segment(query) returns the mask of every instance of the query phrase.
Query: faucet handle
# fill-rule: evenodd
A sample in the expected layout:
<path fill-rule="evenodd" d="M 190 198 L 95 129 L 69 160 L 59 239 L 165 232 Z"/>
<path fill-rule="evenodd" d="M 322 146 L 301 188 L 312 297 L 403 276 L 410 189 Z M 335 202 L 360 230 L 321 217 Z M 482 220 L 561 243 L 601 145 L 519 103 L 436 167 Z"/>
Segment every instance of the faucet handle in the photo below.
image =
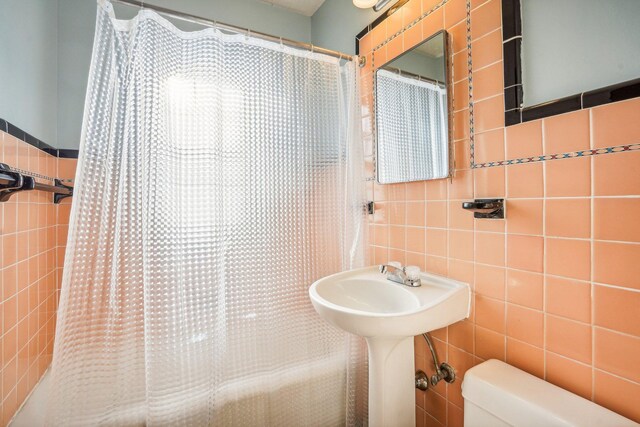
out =
<path fill-rule="evenodd" d="M 416 266 L 406 266 L 405 268 L 405 272 L 408 278 L 411 279 L 419 279 L 421 270 L 420 271 L 420 267 Z"/>
<path fill-rule="evenodd" d="M 399 269 L 403 269 L 402 264 L 400 262 L 396 261 L 389 261 L 387 264 L 394 267 Z"/>

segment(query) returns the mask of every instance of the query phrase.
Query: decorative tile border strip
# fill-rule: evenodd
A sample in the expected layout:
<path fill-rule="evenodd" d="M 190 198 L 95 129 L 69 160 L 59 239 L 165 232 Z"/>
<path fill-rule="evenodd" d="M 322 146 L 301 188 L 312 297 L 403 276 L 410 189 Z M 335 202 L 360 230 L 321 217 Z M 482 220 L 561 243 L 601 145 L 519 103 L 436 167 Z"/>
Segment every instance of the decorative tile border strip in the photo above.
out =
<path fill-rule="evenodd" d="M 468 90 L 469 128 L 470 158 L 470 168 L 474 168 L 475 162 L 475 137 L 474 114 L 473 89 L 473 69 L 472 65 L 471 20 L 471 0 L 466 0 L 466 25 L 467 51 L 468 79 Z"/>
<path fill-rule="evenodd" d="M 480 164 L 476 164 L 471 167 L 475 168 L 484 168 L 519 164 L 532 163 L 553 160 L 572 158 L 587 157 L 604 154 L 608 154 L 640 150 L 640 143 L 635 143 L 633 144 L 623 145 L 586 150 L 557 154 L 552 154 L 507 160 L 488 162 Z"/>
<path fill-rule="evenodd" d="M 60 158 L 78 159 L 79 150 L 71 149 L 57 149 L 31 135 L 9 122 L 3 119 L 0 119 L 0 131 L 7 133 L 32 146 L 39 149 L 52 156 Z"/>

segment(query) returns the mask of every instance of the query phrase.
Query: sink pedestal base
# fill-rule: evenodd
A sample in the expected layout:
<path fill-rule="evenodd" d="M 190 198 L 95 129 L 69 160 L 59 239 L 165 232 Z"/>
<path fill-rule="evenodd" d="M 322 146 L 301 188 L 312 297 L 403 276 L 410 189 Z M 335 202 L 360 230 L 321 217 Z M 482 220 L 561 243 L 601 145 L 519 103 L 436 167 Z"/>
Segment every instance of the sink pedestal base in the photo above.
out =
<path fill-rule="evenodd" d="M 374 337 L 366 339 L 369 357 L 369 427 L 415 427 L 415 422 L 414 337 L 400 338 Z"/>

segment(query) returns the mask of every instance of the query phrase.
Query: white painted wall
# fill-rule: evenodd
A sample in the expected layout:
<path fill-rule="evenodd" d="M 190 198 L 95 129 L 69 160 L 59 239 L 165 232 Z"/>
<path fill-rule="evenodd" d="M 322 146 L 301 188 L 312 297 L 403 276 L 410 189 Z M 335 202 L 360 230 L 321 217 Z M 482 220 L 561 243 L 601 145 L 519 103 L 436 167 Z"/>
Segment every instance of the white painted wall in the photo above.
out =
<path fill-rule="evenodd" d="M 640 0 L 522 0 L 523 44 L 522 48 L 523 70 L 524 106 L 530 106 L 640 77 Z"/>
<path fill-rule="evenodd" d="M 57 0 L 0 0 L 0 117 L 8 121 L 49 144 L 55 146 L 57 142 L 57 36 Z"/>
<path fill-rule="evenodd" d="M 355 54 L 355 36 L 387 9 L 394 3 L 393 1 L 382 11 L 377 13 L 370 9 L 360 9 L 355 7 L 351 0 L 326 0 L 311 18 L 311 38 L 313 44 L 326 48 L 340 51 L 349 54 Z"/>

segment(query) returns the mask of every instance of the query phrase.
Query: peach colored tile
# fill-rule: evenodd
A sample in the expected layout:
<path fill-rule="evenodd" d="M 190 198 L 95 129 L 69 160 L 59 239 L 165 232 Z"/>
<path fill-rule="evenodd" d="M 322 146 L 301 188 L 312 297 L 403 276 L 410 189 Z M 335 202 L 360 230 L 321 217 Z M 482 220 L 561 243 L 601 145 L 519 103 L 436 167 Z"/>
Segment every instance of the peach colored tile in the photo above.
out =
<path fill-rule="evenodd" d="M 540 378 L 544 378 L 544 353 L 542 349 L 514 339 L 507 338 L 506 359 L 507 363 L 525 371 Z"/>
<path fill-rule="evenodd" d="M 594 285 L 593 288 L 593 302 L 594 306 L 593 311 L 593 324 L 633 335 L 640 336 L 640 322 L 638 319 L 638 307 L 640 307 L 640 293 L 623 289 Z"/>
<path fill-rule="evenodd" d="M 640 99 L 636 98 L 630 100 L 613 103 L 597 107 L 591 109 L 592 133 L 592 148 L 596 148 L 613 146 L 636 143 L 640 140 L 640 122 L 637 117 L 640 117 Z"/>
<path fill-rule="evenodd" d="M 541 197 L 544 195 L 543 162 L 536 162 L 534 163 L 520 164 L 512 165 L 507 167 L 507 196 L 510 198 L 532 198 Z"/>
<path fill-rule="evenodd" d="M 394 261 L 399 262 L 404 265 L 406 265 L 406 252 L 401 248 L 389 248 L 388 252 L 389 260 L 390 261 Z"/>
<path fill-rule="evenodd" d="M 543 276 L 540 274 L 517 270 L 507 270 L 507 301 L 538 310 L 542 310 L 543 306 Z"/>
<path fill-rule="evenodd" d="M 471 30 L 472 39 L 475 40 L 484 35 L 501 27 L 501 2 L 498 0 L 492 0 L 487 2 L 479 8 L 472 10 L 471 15 L 471 20 L 473 24 Z"/>
<path fill-rule="evenodd" d="M 473 232 L 463 231 L 449 230 L 449 257 L 456 259 L 468 261 L 473 261 L 474 253 L 474 244 L 473 246 L 474 239 Z"/>
<path fill-rule="evenodd" d="M 387 50 L 387 56 L 386 60 L 391 61 L 403 53 L 404 50 L 403 41 L 404 40 L 402 34 L 393 38 L 388 42 L 386 46 Z"/>
<path fill-rule="evenodd" d="M 542 237 L 514 235 L 507 235 L 507 266 L 511 268 L 541 273 L 543 269 L 544 242 Z"/>
<path fill-rule="evenodd" d="M 543 313 L 539 311 L 526 308 L 514 304 L 508 303 L 507 308 L 506 335 L 511 337 L 542 348 L 544 340 L 543 334 L 544 330 L 543 326 L 544 322 Z"/>
<path fill-rule="evenodd" d="M 494 31 L 489 33 L 485 36 L 477 40 L 473 40 L 472 43 L 473 69 L 477 70 L 502 59 L 502 36 L 501 31 Z"/>
<path fill-rule="evenodd" d="M 514 234 L 542 235 L 543 221 L 543 199 L 524 200 L 513 199 L 506 201 L 506 212 L 507 232 Z"/>
<path fill-rule="evenodd" d="M 474 221 L 476 230 L 479 231 L 500 232 L 504 233 L 506 228 L 505 225 L 506 222 L 503 218 L 502 220 L 496 219 L 475 219 Z"/>
<path fill-rule="evenodd" d="M 571 392 L 587 399 L 591 399 L 592 387 L 592 372 L 591 367 L 552 353 L 546 351 L 545 355 L 546 359 L 546 381 L 556 385 Z"/>
<path fill-rule="evenodd" d="M 406 219 L 405 215 L 406 213 L 406 204 L 403 202 L 388 202 L 386 205 L 389 224 L 401 225 L 406 223 Z"/>
<path fill-rule="evenodd" d="M 474 222 L 473 213 L 469 212 L 461 208 L 462 201 L 453 201 L 449 203 L 449 207 L 448 211 L 449 217 L 449 229 L 469 230 L 473 229 Z"/>
<path fill-rule="evenodd" d="M 425 229 L 417 227 L 407 227 L 406 250 L 412 252 L 425 253 Z"/>
<path fill-rule="evenodd" d="M 493 167 L 476 169 L 474 170 L 475 190 L 475 194 L 476 198 L 502 198 L 505 194 L 505 168 L 501 166 L 499 167 Z"/>
<path fill-rule="evenodd" d="M 463 427 L 464 421 L 463 409 L 452 403 L 450 401 L 448 404 L 447 420 L 448 422 L 448 427 Z"/>
<path fill-rule="evenodd" d="M 638 396 L 640 396 L 640 384 L 634 383 L 608 374 L 598 370 L 594 370 L 594 401 L 601 405 L 633 420 L 640 423 L 640 405 L 638 405 Z"/>
<path fill-rule="evenodd" d="M 444 17 L 443 8 L 439 8 L 421 20 L 422 28 L 422 36 L 425 40 L 444 28 Z M 460 37 L 463 33 L 457 27 L 465 28 L 462 24 L 449 31 L 454 52 L 457 52 L 458 46 L 462 46 L 463 50 L 466 47 L 464 39 Z M 423 4 L 423 9 L 425 12 L 431 8 L 425 9 Z"/>
<path fill-rule="evenodd" d="M 427 228 L 426 231 L 426 253 L 431 255 L 442 256 L 447 256 L 447 230 Z"/>
<path fill-rule="evenodd" d="M 370 33 L 371 35 L 371 40 L 372 48 L 379 46 L 383 42 L 384 42 L 387 37 L 387 25 L 385 20 L 373 28 Z"/>
<path fill-rule="evenodd" d="M 542 155 L 542 120 L 536 120 L 506 127 L 506 154 L 508 159 L 527 158 Z"/>
<path fill-rule="evenodd" d="M 546 304 L 545 308 L 547 312 L 556 315 L 583 322 L 591 322 L 591 283 L 548 276 L 545 278 L 546 284 L 546 293 L 545 291 Z"/>
<path fill-rule="evenodd" d="M 425 200 L 426 195 L 425 194 L 425 181 L 417 181 L 415 182 L 411 182 L 406 184 L 406 201 L 421 201 Z"/>
<path fill-rule="evenodd" d="M 504 107 L 503 96 L 502 95 L 491 98 L 485 99 L 474 104 L 474 110 L 475 132 L 481 132 L 504 127 Z"/>
<path fill-rule="evenodd" d="M 443 201 L 430 201 L 426 203 L 426 223 L 427 227 L 447 228 L 447 203 Z"/>
<path fill-rule="evenodd" d="M 599 369 L 618 375 L 630 380 L 640 383 L 640 350 L 640 337 L 636 337 L 621 334 L 598 328 L 594 328 L 594 366 Z"/>
<path fill-rule="evenodd" d="M 590 159 L 586 157 L 578 158 L 553 160 L 545 162 L 546 186 L 546 197 L 570 197 L 591 196 L 591 186 Z"/>
<path fill-rule="evenodd" d="M 546 349 L 553 352 L 581 362 L 590 364 L 592 359 L 591 325 L 581 323 L 547 314 L 546 319 Z"/>
<path fill-rule="evenodd" d="M 594 239 L 624 241 L 640 243 L 640 198 L 596 198 L 594 201 Z"/>
<path fill-rule="evenodd" d="M 458 111 L 463 110 L 469 107 L 469 101 L 468 80 L 461 80 L 453 85 L 453 107 L 454 111 Z"/>
<path fill-rule="evenodd" d="M 466 0 L 449 0 L 444 7 L 444 16 L 445 28 L 449 28 L 457 24 L 461 21 L 466 18 Z"/>
<path fill-rule="evenodd" d="M 491 97 L 503 94 L 504 93 L 503 72 L 503 63 L 500 61 L 477 71 L 473 73 L 473 93 L 474 101 L 479 101 Z M 508 129 L 514 126 L 510 126 Z"/>
<path fill-rule="evenodd" d="M 465 110 L 460 110 L 453 113 L 453 137 L 455 141 L 460 140 L 469 140 L 469 113 L 468 109 L 463 109 Z"/>
<path fill-rule="evenodd" d="M 469 170 L 465 170 L 463 171 L 457 171 L 450 185 L 449 198 L 453 200 L 456 200 L 473 198 L 473 172 Z"/>
<path fill-rule="evenodd" d="M 599 196 L 634 195 L 640 195 L 640 173 L 638 173 L 637 167 L 640 163 L 640 151 L 600 155 L 593 156 L 593 165 L 594 195 Z"/>
<path fill-rule="evenodd" d="M 387 190 L 388 200 L 393 201 L 405 201 L 406 197 L 406 191 L 404 182 L 397 184 L 391 184 L 387 186 Z"/>
<path fill-rule="evenodd" d="M 419 267 L 421 271 L 426 271 L 426 267 L 424 251 L 422 253 L 412 252 L 408 252 L 407 251 L 405 260 L 407 265 L 414 265 Z"/>
<path fill-rule="evenodd" d="M 374 205 L 374 214 L 369 217 L 371 222 L 377 224 L 389 224 L 388 202 L 376 202 Z"/>
<path fill-rule="evenodd" d="M 443 257 L 436 256 L 426 255 L 425 259 L 426 267 L 426 271 L 434 274 L 446 276 L 448 273 L 448 268 L 447 259 Z"/>
<path fill-rule="evenodd" d="M 446 399 L 437 393 L 425 393 L 425 402 L 424 400 L 425 412 L 427 413 L 427 417 L 431 416 L 441 425 L 446 424 L 446 407 L 447 403 Z M 428 420 L 426 426 L 432 425 Z"/>
<path fill-rule="evenodd" d="M 501 233 L 492 233 L 476 232 L 475 237 L 475 261 L 482 264 L 487 264 L 497 266 L 505 266 L 505 235 Z"/>
<path fill-rule="evenodd" d="M 375 245 L 380 246 L 388 246 L 389 242 L 388 237 L 388 225 L 373 225 L 370 229 L 372 232 L 371 238 L 371 242 Z"/>
<path fill-rule="evenodd" d="M 461 22 L 455 26 L 447 29 L 451 41 L 452 53 L 457 53 L 462 51 L 467 48 L 466 34 L 466 27 L 465 22 Z M 425 25 L 426 25 L 426 20 L 423 20 L 423 34 L 425 35 L 434 33 L 434 31 L 429 32 Z"/>
<path fill-rule="evenodd" d="M 505 332 L 505 302 L 476 294 L 475 297 L 475 320 L 476 324 L 502 334 Z"/>
<path fill-rule="evenodd" d="M 447 200 L 447 187 L 448 189 L 447 181 L 443 179 L 439 180 L 430 180 L 425 183 L 426 187 L 426 199 L 431 201 L 432 200 Z"/>
<path fill-rule="evenodd" d="M 458 173 L 463 172 L 467 172 L 466 169 L 470 169 L 470 143 L 467 139 L 453 142 L 453 147 L 454 151 L 453 155 L 454 159 L 454 166 L 455 170 L 454 175 L 454 180 Z"/>
<path fill-rule="evenodd" d="M 402 27 L 405 28 L 412 23 L 421 16 L 422 11 L 422 7 L 421 0 L 409 0 L 406 4 L 402 6 L 401 12 L 402 14 Z"/>
<path fill-rule="evenodd" d="M 640 260 L 640 245 L 636 244 L 594 241 L 594 280 L 595 282 L 637 289 L 640 289 L 640 275 L 638 275 L 638 260 Z"/>
<path fill-rule="evenodd" d="M 468 320 L 462 320 L 464 321 L 456 322 L 448 327 L 449 341 L 450 344 L 469 353 L 473 353 L 474 337 L 474 326 L 472 322 Z"/>
<path fill-rule="evenodd" d="M 459 378 L 463 378 L 465 373 L 477 363 L 472 354 L 470 354 L 453 345 L 449 345 L 448 348 L 449 363 L 456 368 L 456 373 Z M 461 385 L 462 381 L 456 381 L 450 385 L 448 389 L 448 398 L 454 405 L 462 406 L 464 402 L 461 392 Z"/>
<path fill-rule="evenodd" d="M 449 271 L 447 275 L 448 276 L 453 279 L 464 283 L 468 283 L 473 290 L 473 272 L 474 266 L 473 262 L 456 259 L 449 259 Z M 473 302 L 471 305 L 471 312 L 473 312 Z"/>
<path fill-rule="evenodd" d="M 480 326 L 476 326 L 475 335 L 475 355 L 485 360 L 492 359 L 496 359 L 504 361 L 506 359 L 505 354 L 506 341 L 504 333 L 498 333 Z"/>
<path fill-rule="evenodd" d="M 495 299 L 504 300 L 505 298 L 505 269 L 501 267 L 488 266 L 482 265 L 475 265 L 475 273 L 474 280 L 475 286 L 475 291 L 477 294 L 487 296 Z"/>
<path fill-rule="evenodd" d="M 405 249 L 405 227 L 401 226 L 389 226 L 389 247 L 397 249 Z"/>
<path fill-rule="evenodd" d="M 475 162 L 479 164 L 494 161 L 505 160 L 504 135 L 504 129 L 497 129 L 488 132 L 480 133 L 475 136 Z"/>
<path fill-rule="evenodd" d="M 368 54 L 370 51 L 372 47 L 372 39 L 371 32 L 366 33 L 363 37 L 359 39 L 359 48 L 360 54 Z"/>
<path fill-rule="evenodd" d="M 587 240 L 578 240 L 554 238 L 547 238 L 545 255 L 546 263 L 546 272 L 549 274 L 577 279 L 586 280 L 590 280 L 591 262 L 591 243 Z"/>
<path fill-rule="evenodd" d="M 588 150 L 590 146 L 589 111 L 587 109 L 553 116 L 544 119 L 544 154 L 558 154 L 584 150 Z"/>
<path fill-rule="evenodd" d="M 591 228 L 591 201 L 587 198 L 582 198 L 578 199 L 550 199 L 546 201 L 545 212 L 545 235 L 557 237 L 590 238 Z"/>
<path fill-rule="evenodd" d="M 425 202 L 406 202 L 406 223 L 407 225 L 424 227 L 425 223 Z"/>
<path fill-rule="evenodd" d="M 462 51 L 453 55 L 453 72 L 452 81 L 456 82 L 468 78 L 468 63 L 467 65 L 468 58 L 468 54 L 466 49 Z"/>

